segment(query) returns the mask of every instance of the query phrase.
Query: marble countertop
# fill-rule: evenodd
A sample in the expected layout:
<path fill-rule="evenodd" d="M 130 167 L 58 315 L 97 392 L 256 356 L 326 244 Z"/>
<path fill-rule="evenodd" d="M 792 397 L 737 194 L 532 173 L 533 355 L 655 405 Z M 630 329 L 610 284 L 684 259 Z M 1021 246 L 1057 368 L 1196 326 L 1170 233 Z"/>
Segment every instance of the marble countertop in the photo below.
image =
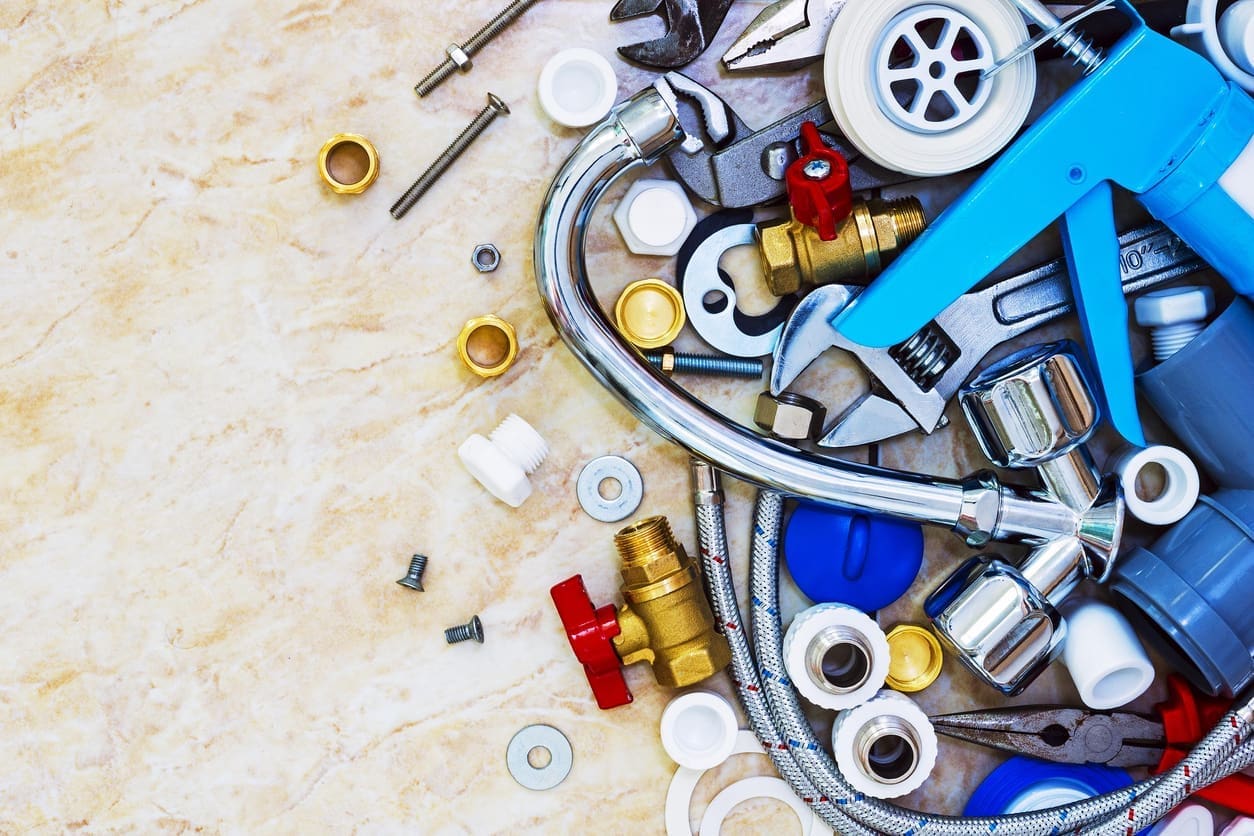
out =
<path fill-rule="evenodd" d="M 600 388 L 556 339 L 534 292 L 529 243 L 547 182 L 582 132 L 555 128 L 539 110 L 534 87 L 543 62 L 562 46 L 588 45 L 613 61 L 623 96 L 642 88 L 651 76 L 618 60 L 613 47 L 659 32 L 657 19 L 609 25 L 609 0 L 543 2 L 475 59 L 475 68 L 420 101 L 410 89 L 453 39 L 466 38 L 501 0 L 432 3 L 206 0 L 48 4 L 25 1 L 0 6 L 0 226 L 0 300 L 0 605 L 5 651 L 0 657 L 0 832 L 179 832 L 659 832 L 671 765 L 655 735 L 666 693 L 640 665 L 627 672 L 635 704 L 598 712 L 549 600 L 550 585 L 580 571 L 598 603 L 618 600 L 612 526 L 592 521 L 578 507 L 573 483 L 584 462 L 608 452 L 630 457 L 646 479 L 641 514 L 667 514 L 682 541 L 694 543 L 685 453 L 654 436 Z M 547 437 L 553 452 L 533 476 L 537 493 L 516 511 L 492 500 L 457 463 L 456 448 L 470 432 L 485 432 L 516 411 Z M 716 56 L 764 3 L 738 3 L 717 44 L 690 71 L 736 99 L 759 124 L 788 112 L 821 90 L 816 73 L 720 79 Z M 574 745 L 574 771 L 557 790 L 533 793 L 515 784 L 504 765 L 509 737 L 530 722 L 558 726 Z M 489 90 L 513 107 L 401 223 L 386 209 L 483 104 Z M 314 163 L 322 142 L 342 130 L 371 137 L 382 158 L 381 177 L 363 196 L 336 196 L 321 184 Z M 463 321 L 497 313 L 517 326 L 522 352 L 510 373 L 485 383 L 460 366 L 454 344 Z M 883 464 L 953 476 L 982 466 L 978 449 L 956 427 L 883 447 Z M 603 301 L 637 277 L 674 275 L 670 260 L 627 256 L 603 206 L 590 245 Z M 996 758 L 955 746 L 911 804 L 953 813 Z M 926 577 L 880 618 L 885 625 L 922 619 L 917 603 L 963 549 L 949 534 L 929 531 Z M 949 663 L 939 683 L 918 697 L 928 711 L 996 703 L 996 696 Z M 791 812 L 773 801 L 738 807 L 726 832 L 792 831 Z M 692 389 L 743 421 L 752 413 L 753 385 L 692 381 Z M 863 384 L 850 368 L 834 361 L 807 384 L 839 404 Z M 729 484 L 732 553 L 745 560 L 752 490 Z M 693 816 L 732 775 L 770 772 L 764 758 L 739 758 L 700 785 Z M 447 647 L 441 631 L 479 613 L 487 642 Z M 431 557 L 423 594 L 396 586 L 413 551 Z M 502 268 L 483 276 L 469 266 L 472 247 L 487 240 L 502 249 Z M 1062 673 L 1051 669 L 1030 695 L 1075 697 Z M 731 694 L 726 675 L 711 686 Z"/>

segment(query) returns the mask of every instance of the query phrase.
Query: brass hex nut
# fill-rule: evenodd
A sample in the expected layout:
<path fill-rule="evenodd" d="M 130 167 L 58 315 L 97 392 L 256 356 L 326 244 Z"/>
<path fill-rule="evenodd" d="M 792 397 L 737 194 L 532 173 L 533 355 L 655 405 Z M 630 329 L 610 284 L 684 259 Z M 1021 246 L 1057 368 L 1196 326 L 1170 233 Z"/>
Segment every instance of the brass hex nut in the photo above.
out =
<path fill-rule="evenodd" d="M 505 373 L 515 361 L 518 351 L 518 344 L 515 330 L 511 324 L 493 314 L 468 320 L 459 336 L 457 346 L 460 358 L 470 371 L 483 378 L 495 377 Z"/>
<path fill-rule="evenodd" d="M 773 223 L 759 224 L 757 234 L 760 258 L 767 285 L 774 295 L 783 296 L 799 291 L 802 284 L 801 266 L 798 259 L 793 236 L 793 223 L 790 219 Z"/>
<path fill-rule="evenodd" d="M 755 423 L 773 437 L 785 441 L 800 441 L 812 439 L 821 432 L 826 416 L 826 409 L 820 402 L 788 391 L 774 397 L 769 391 L 759 394 L 754 417 Z"/>

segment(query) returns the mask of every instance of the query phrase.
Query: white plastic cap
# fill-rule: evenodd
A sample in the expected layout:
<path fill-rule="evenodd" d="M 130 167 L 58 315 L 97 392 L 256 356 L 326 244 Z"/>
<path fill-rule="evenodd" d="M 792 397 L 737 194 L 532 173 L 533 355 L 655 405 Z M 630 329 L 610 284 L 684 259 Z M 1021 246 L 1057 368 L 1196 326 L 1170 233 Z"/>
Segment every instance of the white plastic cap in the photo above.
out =
<path fill-rule="evenodd" d="M 666 706 L 661 719 L 661 741 L 668 755 L 680 766 L 700 770 L 711 769 L 723 763 L 733 754 L 739 729 L 736 716 L 729 702 L 720 695 L 706 691 L 693 691 L 675 698 Z"/>
<path fill-rule="evenodd" d="M 1154 668 L 1128 621 L 1113 607 L 1095 600 L 1069 599 L 1060 608 L 1068 626 L 1062 653 L 1062 659 L 1085 705 L 1095 710 L 1107 710 L 1125 705 L 1143 694 L 1154 680 Z"/>
<path fill-rule="evenodd" d="M 528 475 L 536 469 L 548 454 L 547 443 L 527 422 L 516 415 L 511 414 L 492 432 L 490 440 L 478 434 L 471 435 L 458 449 L 459 457 L 469 472 L 493 495 L 512 507 L 518 507 L 530 496 L 532 489 Z"/>
<path fill-rule="evenodd" d="M 636 181 L 628 191 L 614 213 L 614 219 L 629 250 L 639 255 L 675 256 L 697 223 L 696 214 L 682 186 L 670 180 L 642 179 Z"/>
<path fill-rule="evenodd" d="M 1254 74 L 1254 0 L 1240 0 L 1227 9 L 1220 18 L 1218 27 L 1220 42 L 1231 60 L 1244 72 Z"/>
<path fill-rule="evenodd" d="M 609 62 L 596 52 L 585 48 L 573 48 L 561 51 L 548 60 L 539 77 L 538 90 L 541 107 L 552 120 L 566 127 L 585 127 L 600 121 L 609 113 L 617 97 L 617 78 Z"/>
<path fill-rule="evenodd" d="M 855 790 L 873 798 L 896 798 L 910 793 L 922 786 L 934 768 L 938 752 L 936 733 L 928 717 L 914 701 L 899 693 L 885 689 L 868 702 L 838 715 L 832 733 L 834 759 L 841 773 Z"/>
<path fill-rule="evenodd" d="M 1215 832 L 1213 814 L 1206 808 L 1197 804 L 1187 804 L 1178 808 L 1154 826 L 1149 832 L 1149 836 L 1214 836 Z"/>

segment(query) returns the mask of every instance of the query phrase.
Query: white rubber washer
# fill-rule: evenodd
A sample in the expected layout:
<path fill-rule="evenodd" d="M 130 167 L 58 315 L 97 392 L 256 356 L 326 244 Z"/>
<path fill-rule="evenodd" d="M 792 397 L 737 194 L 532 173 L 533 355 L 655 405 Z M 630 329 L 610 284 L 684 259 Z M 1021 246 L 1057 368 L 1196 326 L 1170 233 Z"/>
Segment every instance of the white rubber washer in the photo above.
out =
<path fill-rule="evenodd" d="M 836 764 L 850 785 L 867 796 L 884 799 L 900 797 L 916 790 L 926 781 L 935 765 L 938 749 L 936 734 L 926 714 L 909 697 L 886 689 L 869 701 L 838 716 L 833 729 L 833 750 Z"/>
<path fill-rule="evenodd" d="M 787 675 L 802 696 L 819 707 L 834 710 L 848 709 L 870 700 L 886 683 L 891 657 L 891 652 L 884 632 L 869 616 L 854 608 L 839 603 L 829 603 L 816 606 L 799 613 L 793 620 L 785 636 L 783 650 Z"/>
<path fill-rule="evenodd" d="M 613 69 L 606 59 L 594 51 L 584 48 L 572 48 L 557 53 L 546 62 L 539 79 L 538 90 L 541 107 L 554 122 L 569 127 L 586 127 L 600 121 L 609 113 L 617 97 L 617 79 Z"/>
<path fill-rule="evenodd" d="M 1196 504 L 1200 491 L 1200 477 L 1196 466 L 1186 454 L 1175 448 L 1163 445 L 1156 445 L 1145 448 L 1128 447 L 1116 455 L 1107 465 L 1107 471 L 1115 473 L 1119 478 L 1128 512 L 1141 521 L 1152 525 L 1163 526 L 1172 525 L 1184 518 Z M 1161 467 L 1166 480 L 1160 495 L 1150 499 L 1143 499 L 1138 492 L 1137 483 L 1144 470 L 1155 465 Z"/>
<path fill-rule="evenodd" d="M 701 820 L 699 836 L 719 836 L 723 822 L 735 807 L 747 801 L 757 799 L 771 799 L 783 802 L 791 808 L 799 820 L 804 836 L 822 836 L 833 832 L 796 794 L 784 780 L 774 777 L 758 776 L 741 780 L 723 789 L 712 799 Z"/>
<path fill-rule="evenodd" d="M 980 73 L 1019 47 L 1029 37 L 1021 12 L 1005 0 L 946 0 L 942 3 L 921 3 L 917 0 L 848 0 L 833 24 L 827 45 L 824 66 L 825 90 L 836 120 L 846 137 L 869 158 L 886 167 L 916 176 L 936 176 L 964 170 L 989 159 L 1012 140 L 1027 117 L 1035 94 L 1036 68 L 1030 57 L 1008 66 L 989 80 L 980 79 Z"/>
<path fill-rule="evenodd" d="M 667 836 L 692 836 L 689 815 L 692 799 L 697 785 L 707 770 L 698 770 L 680 766 L 674 774 L 668 789 L 665 805 L 665 821 Z M 745 754 L 765 754 L 761 745 L 751 731 L 741 730 L 737 734 L 732 755 Z"/>
<path fill-rule="evenodd" d="M 717 767 L 730 757 L 735 747 L 738 730 L 738 722 L 731 704 L 720 695 L 707 691 L 693 691 L 672 699 L 664 711 L 660 723 L 661 741 L 668 755 L 680 766 L 702 770 Z"/>
<path fill-rule="evenodd" d="M 1228 8 L 1222 16 L 1217 16 L 1219 0 L 1189 0 L 1186 12 L 1186 22 L 1171 29 L 1170 36 L 1211 61 L 1225 77 L 1235 82 L 1248 92 L 1254 93 L 1254 0 L 1240 0 Z"/>

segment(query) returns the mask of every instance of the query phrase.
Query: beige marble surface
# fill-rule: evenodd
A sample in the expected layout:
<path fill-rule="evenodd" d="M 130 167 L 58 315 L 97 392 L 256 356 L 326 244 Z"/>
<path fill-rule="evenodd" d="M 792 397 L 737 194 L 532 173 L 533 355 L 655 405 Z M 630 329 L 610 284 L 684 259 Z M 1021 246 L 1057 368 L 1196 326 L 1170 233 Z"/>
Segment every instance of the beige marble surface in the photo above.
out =
<path fill-rule="evenodd" d="M 0 326 L 0 763 L 0 832 L 661 832 L 661 807 L 672 768 L 654 734 L 667 695 L 641 667 L 628 672 L 636 704 L 610 713 L 597 711 L 549 601 L 548 587 L 578 570 L 600 603 L 617 597 L 611 526 L 591 521 L 575 503 L 573 480 L 587 459 L 610 452 L 630 456 L 647 480 L 642 513 L 665 513 L 691 545 L 685 454 L 655 437 L 599 388 L 558 342 L 537 301 L 530 272 L 530 236 L 547 181 L 580 132 L 555 129 L 538 109 L 533 87 L 543 60 L 563 45 L 589 45 L 614 61 L 626 95 L 649 77 L 617 60 L 612 47 L 659 31 L 658 21 L 608 25 L 609 0 L 549 0 L 477 58 L 475 70 L 419 101 L 410 88 L 452 38 L 465 38 L 501 0 L 409 3 L 227 0 L 60 3 L 0 3 L 0 296 L 6 313 Z M 537 493 L 518 511 L 491 500 L 458 465 L 454 450 L 468 433 L 487 430 L 511 411 L 525 416 L 548 438 L 553 452 L 535 476 Z M 515 785 L 504 765 L 505 746 L 516 729 L 537 721 L 561 727 L 575 747 L 574 771 L 557 790 L 534 794 Z M 394 223 L 386 208 L 482 104 L 489 89 L 514 107 L 404 221 Z M 334 196 L 319 182 L 313 161 L 324 139 L 341 130 L 369 135 L 383 157 L 380 180 L 362 197 Z M 453 344 L 465 319 L 494 311 L 516 324 L 523 347 L 515 369 L 486 383 L 461 368 Z M 783 114 L 819 90 L 811 73 L 719 82 L 755 120 Z M 963 432 L 885 447 L 883 463 L 954 475 L 980 464 Z M 605 300 L 634 278 L 674 272 L 668 260 L 627 257 L 603 211 L 591 258 Z M 993 759 L 949 749 L 917 804 L 952 811 Z M 928 710 L 995 701 L 953 666 L 921 700 Z M 736 810 L 727 832 L 795 828 L 783 806 L 761 801 Z M 694 388 L 743 420 L 751 411 L 753 388 L 704 382 Z M 809 382 L 838 403 L 861 384 L 849 367 L 831 364 Z M 732 485 L 731 529 L 737 555 L 744 555 L 751 490 Z M 446 647 L 441 630 L 480 613 L 487 644 Z M 473 245 L 488 239 L 504 252 L 501 270 L 481 277 L 467 263 Z M 415 550 L 431 556 L 424 594 L 394 584 Z M 933 578 L 961 551 L 944 532 L 928 534 Z M 745 757 L 702 785 L 692 815 L 731 774 L 770 769 Z M 883 621 L 918 620 L 923 581 Z M 763 4 L 740 3 L 718 43 L 724 45 Z M 701 80 L 716 80 L 717 46 L 692 69 Z M 1068 688 L 1055 670 L 1038 687 L 1042 694 Z"/>

